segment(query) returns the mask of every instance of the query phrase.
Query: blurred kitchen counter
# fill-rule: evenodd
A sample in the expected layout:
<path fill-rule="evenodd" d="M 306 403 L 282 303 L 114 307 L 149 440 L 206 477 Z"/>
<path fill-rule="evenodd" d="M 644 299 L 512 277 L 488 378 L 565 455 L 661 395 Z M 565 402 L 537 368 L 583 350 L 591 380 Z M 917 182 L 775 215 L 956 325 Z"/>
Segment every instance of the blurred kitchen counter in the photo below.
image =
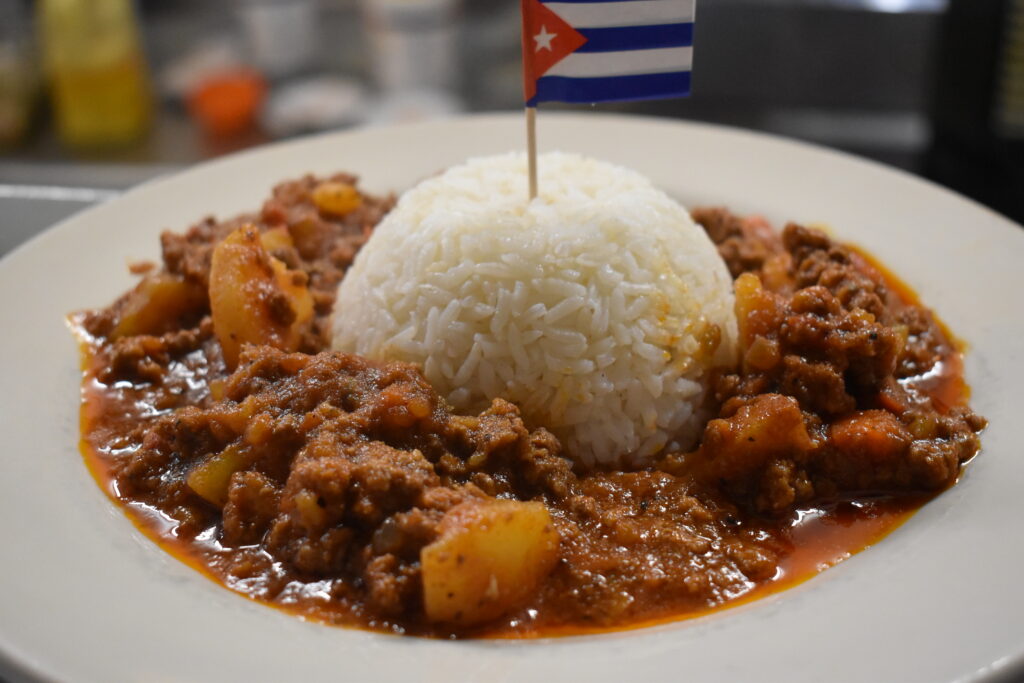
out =
<path fill-rule="evenodd" d="M 0 161 L 0 258 L 28 239 L 49 227 L 90 206 L 113 198 L 126 189 L 156 177 L 178 170 L 184 166 L 172 164 L 80 163 L 53 163 Z"/>
<path fill-rule="evenodd" d="M 697 29 L 694 93 L 689 99 L 600 106 L 599 111 L 634 113 L 719 123 L 784 135 L 839 148 L 915 172 L 931 138 L 927 113 L 937 28 L 946 0 L 715 0 L 701 3 Z M 74 212 L 143 181 L 215 156 L 271 140 L 259 131 L 219 143 L 204 137 L 187 117 L 181 103 L 163 101 L 149 137 L 134 147 L 96 157 L 76 156 L 60 146 L 51 130 L 43 128 L 19 148 L 0 153 L 0 256 L 30 236 Z M 459 35 L 460 69 L 456 93 L 466 112 L 512 110 L 522 106 L 517 3 L 500 0 L 464 0 Z M 142 0 L 144 29 L 155 74 L 184 46 L 231 29 L 230 4 L 183 0 L 174 4 Z M 365 41 L 355 0 L 320 0 L 323 16 L 318 70 L 370 85 Z"/>

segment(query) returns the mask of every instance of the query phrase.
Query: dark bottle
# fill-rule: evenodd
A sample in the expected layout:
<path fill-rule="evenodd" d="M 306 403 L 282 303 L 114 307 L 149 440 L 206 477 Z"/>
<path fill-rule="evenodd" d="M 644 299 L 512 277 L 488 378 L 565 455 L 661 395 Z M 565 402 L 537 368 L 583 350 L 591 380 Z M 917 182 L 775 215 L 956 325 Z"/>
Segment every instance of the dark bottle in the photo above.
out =
<path fill-rule="evenodd" d="M 930 177 L 991 207 L 1024 224 L 1024 0 L 950 0 L 941 28 L 935 62 L 936 68 L 931 110 L 933 141 L 926 159 L 925 172 Z"/>

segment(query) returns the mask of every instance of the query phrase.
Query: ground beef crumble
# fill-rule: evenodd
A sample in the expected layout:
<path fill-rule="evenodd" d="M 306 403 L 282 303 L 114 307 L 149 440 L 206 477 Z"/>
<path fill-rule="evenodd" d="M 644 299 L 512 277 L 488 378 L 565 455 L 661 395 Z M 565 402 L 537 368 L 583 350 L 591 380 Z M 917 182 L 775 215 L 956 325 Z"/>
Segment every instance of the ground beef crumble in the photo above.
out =
<path fill-rule="evenodd" d="M 327 351 L 334 292 L 359 249 L 395 200 L 361 193 L 361 206 L 341 217 L 322 212 L 311 197 L 323 181 L 355 185 L 357 178 L 342 174 L 281 183 L 259 212 L 219 222 L 209 217 L 182 233 L 162 234 L 162 268 L 138 268 L 142 283 L 106 309 L 85 313 L 76 322 L 90 341 L 91 365 L 86 374 L 86 440 L 109 473 L 120 499 L 158 512 L 223 582 L 237 590 L 330 621 L 406 633 L 448 636 L 451 632 L 423 620 L 420 551 L 437 539 L 444 514 L 468 500 L 540 501 L 550 510 L 560 541 L 558 562 L 532 600 L 501 622 L 509 633 L 525 624 L 609 626 L 712 608 L 774 580 L 793 545 L 788 532 L 797 508 L 857 497 L 939 491 L 955 481 L 963 463 L 977 452 L 984 421 L 965 405 L 956 345 L 930 312 L 902 294 L 858 253 L 816 230 L 792 224 L 779 233 L 765 221 L 715 208 L 694 211 L 736 279 L 743 362 L 714 381 L 717 411 L 695 452 L 667 454 L 654 469 L 624 472 L 575 472 L 557 439 L 539 425 L 525 425 L 517 407 L 500 399 L 479 415 L 456 415 L 414 367 Z M 237 369 L 229 373 L 214 332 L 207 293 L 214 245 L 244 224 L 264 233 L 283 227 L 290 240 L 269 250 L 272 256 L 306 279 L 316 310 L 294 354 L 263 346 L 244 346 Z M 221 500 L 204 499 L 188 481 L 200 465 L 230 464 Z M 156 316 L 139 315 L 140 301 L 170 296 L 176 304 Z"/>
<path fill-rule="evenodd" d="M 701 448 L 695 453 L 669 456 L 665 464 L 676 471 L 693 468 L 716 480 L 734 498 L 764 513 L 779 513 L 797 504 L 844 495 L 900 491 L 936 491 L 954 483 L 962 464 L 980 449 L 978 434 L 986 422 L 964 405 L 947 405 L 933 398 L 915 380 L 943 363 L 958 360 L 953 342 L 927 309 L 902 299 L 850 248 L 836 243 L 821 231 L 789 223 L 780 239 L 760 237 L 759 219 L 742 219 L 717 209 L 697 212 L 733 273 L 762 275 L 763 280 L 738 280 L 737 292 L 745 354 L 739 371 L 721 376 L 716 385 L 721 414 L 707 426 Z M 771 289 L 763 268 L 770 263 L 789 263 L 790 281 Z M 736 240 L 746 246 L 741 254 Z"/>

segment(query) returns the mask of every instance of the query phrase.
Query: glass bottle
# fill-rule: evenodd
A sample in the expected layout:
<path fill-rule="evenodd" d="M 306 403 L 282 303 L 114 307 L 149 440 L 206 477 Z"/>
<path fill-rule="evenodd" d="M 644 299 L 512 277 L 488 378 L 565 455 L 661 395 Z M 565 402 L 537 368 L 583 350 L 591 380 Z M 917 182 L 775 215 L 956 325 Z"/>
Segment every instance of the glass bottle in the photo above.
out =
<path fill-rule="evenodd" d="M 35 82 L 30 51 L 28 24 L 20 0 L 0 0 L 0 149 L 14 145 L 22 139 L 29 127 L 35 90 Z"/>
<path fill-rule="evenodd" d="M 456 31 L 459 0 L 361 0 L 370 46 L 372 70 L 377 85 L 385 94 L 413 90 L 436 90 L 447 91 L 453 89 L 458 68 L 456 49 Z"/>
<path fill-rule="evenodd" d="M 43 55 L 59 134 L 65 143 L 75 148 L 100 148 L 126 145 L 140 138 L 149 129 L 152 113 L 152 101 L 134 6 L 130 0 L 39 0 L 37 5 Z"/>

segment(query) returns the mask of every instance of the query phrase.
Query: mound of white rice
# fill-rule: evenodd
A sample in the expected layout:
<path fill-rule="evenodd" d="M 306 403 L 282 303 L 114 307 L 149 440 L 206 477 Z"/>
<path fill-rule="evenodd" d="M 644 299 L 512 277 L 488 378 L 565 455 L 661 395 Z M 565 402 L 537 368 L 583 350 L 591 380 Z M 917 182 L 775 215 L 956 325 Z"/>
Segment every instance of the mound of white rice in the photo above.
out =
<path fill-rule="evenodd" d="M 710 368 L 734 363 L 737 336 L 731 277 L 713 245 L 683 207 L 634 171 L 579 156 L 554 152 L 539 159 L 541 197 L 528 203 L 525 155 L 513 154 L 472 160 L 424 182 L 402 196 L 396 208 L 380 223 L 340 285 L 334 316 L 334 348 L 375 358 L 419 363 L 433 386 L 459 411 L 479 411 L 497 396 L 519 405 L 529 425 L 547 427 L 563 440 L 569 456 L 588 465 L 645 463 L 667 447 L 689 448 L 699 436 L 706 416 L 701 413 Z"/>

